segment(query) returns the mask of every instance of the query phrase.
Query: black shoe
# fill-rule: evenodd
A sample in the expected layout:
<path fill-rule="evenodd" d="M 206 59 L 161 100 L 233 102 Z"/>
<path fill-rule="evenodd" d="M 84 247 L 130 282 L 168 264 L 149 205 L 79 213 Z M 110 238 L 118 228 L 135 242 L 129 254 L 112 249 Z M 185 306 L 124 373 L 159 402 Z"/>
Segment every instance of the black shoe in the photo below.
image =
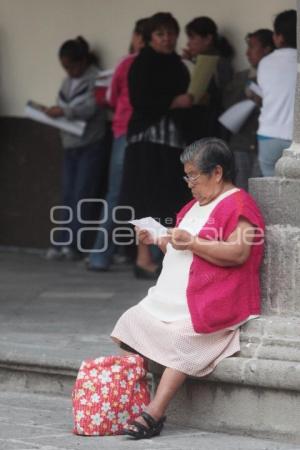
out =
<path fill-rule="evenodd" d="M 160 274 L 161 268 L 159 268 L 154 271 L 150 271 L 141 267 L 137 265 L 135 265 L 134 268 L 134 273 L 135 277 L 139 279 L 156 280 Z"/>
<path fill-rule="evenodd" d="M 123 433 L 122 434 L 130 436 L 137 440 L 142 439 L 149 439 L 156 436 L 160 435 L 164 425 L 165 419 L 166 421 L 166 416 L 165 416 L 158 420 L 156 420 L 149 414 L 144 411 L 141 415 L 147 424 L 149 426 L 147 427 L 139 422 L 135 421 L 129 423 L 127 427 L 123 429 Z"/>

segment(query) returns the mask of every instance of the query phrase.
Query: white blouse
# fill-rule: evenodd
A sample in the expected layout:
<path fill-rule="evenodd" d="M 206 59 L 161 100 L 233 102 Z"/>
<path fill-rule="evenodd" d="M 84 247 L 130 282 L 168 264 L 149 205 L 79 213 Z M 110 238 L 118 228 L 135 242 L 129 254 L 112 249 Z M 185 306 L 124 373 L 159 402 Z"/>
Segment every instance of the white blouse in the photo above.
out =
<path fill-rule="evenodd" d="M 161 321 L 170 322 L 186 319 L 190 317 L 187 302 L 186 291 L 189 278 L 189 272 L 193 257 L 192 251 L 186 250 L 176 250 L 168 243 L 166 253 L 163 261 L 163 265 L 161 273 L 156 283 L 156 285 L 150 288 L 147 295 L 140 303 L 143 308 Z M 209 204 L 201 206 L 196 202 L 183 218 L 178 227 L 189 232 L 194 236 L 198 235 L 200 231 L 207 222 L 212 211 L 220 201 L 239 190 L 238 188 L 233 188 L 219 196 Z"/>

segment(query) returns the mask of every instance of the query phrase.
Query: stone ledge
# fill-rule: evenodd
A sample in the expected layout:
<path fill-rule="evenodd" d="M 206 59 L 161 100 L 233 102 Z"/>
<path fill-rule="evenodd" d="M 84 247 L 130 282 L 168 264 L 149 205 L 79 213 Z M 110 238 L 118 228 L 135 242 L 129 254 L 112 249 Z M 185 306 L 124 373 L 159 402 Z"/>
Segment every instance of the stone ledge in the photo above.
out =
<path fill-rule="evenodd" d="M 191 381 L 200 383 L 204 380 L 216 383 L 225 383 L 243 386 L 254 386 L 271 389 L 300 391 L 300 319 L 288 317 L 263 316 L 258 319 L 250 321 L 242 328 L 241 337 L 241 351 L 238 356 L 231 357 L 223 360 L 211 374 L 201 379 L 190 377 Z M 0 367 L 3 371 L 16 372 L 42 376 L 50 376 L 75 380 L 81 361 L 77 359 L 71 359 L 51 358 L 44 356 L 25 355 L 20 352 L 8 353 L 1 351 L 0 356 Z M 161 366 L 155 363 L 151 363 L 151 371 L 157 375 L 161 373 Z"/>
<path fill-rule="evenodd" d="M 248 359 L 237 356 L 228 358 L 222 361 L 213 372 L 209 375 L 200 379 L 196 377 L 188 377 L 194 383 L 210 382 L 231 384 L 243 386 L 252 386 L 271 389 L 296 391 L 300 391 L 300 363 L 289 362 L 270 360 Z M 152 362 L 151 371 L 156 375 L 160 375 L 162 371 L 162 367 Z"/>
<path fill-rule="evenodd" d="M 300 210 L 298 206 L 298 201 L 300 193 L 300 179 L 291 179 L 276 177 L 265 177 L 263 178 L 253 178 L 249 180 L 249 190 L 258 203 L 262 211 L 267 224 L 285 224 L 297 227 L 299 227 L 300 221 Z"/>
<path fill-rule="evenodd" d="M 225 383 L 240 386 L 251 386 L 271 389 L 295 391 L 300 392 L 300 319 L 288 317 L 264 316 L 258 319 L 250 321 L 242 328 L 241 337 L 241 351 L 238 356 L 228 358 L 221 362 L 213 373 L 201 379 L 190 377 L 191 382 L 200 384 L 204 381 L 216 383 Z M 45 355 L 25 355 L 18 351 L 7 353 L 3 350 L 0 354 L 0 368 L 4 374 L 1 379 L 5 381 L 5 373 L 15 372 L 15 376 L 36 377 L 42 380 L 43 376 L 49 378 L 65 380 L 69 387 L 75 379 L 81 362 L 77 359 L 63 359 L 56 357 L 49 358 Z M 162 370 L 158 364 L 152 363 L 151 370 L 155 375 L 159 375 Z"/>
<path fill-rule="evenodd" d="M 201 380 L 262 387 L 281 389 L 295 390 L 300 391 L 300 363 L 289 362 L 270 360 L 264 360 L 249 358 L 243 358 L 238 356 L 228 358 L 220 363 L 213 373 L 201 379 L 194 377 L 188 377 L 195 382 L 201 382 Z M 75 380 L 79 366 L 75 367 L 66 367 L 66 365 L 54 366 L 39 364 L 34 362 L 30 363 L 27 361 L 2 361 L 0 363 L 0 368 L 5 370 L 30 373 L 50 376 L 71 377 Z M 157 374 L 161 373 L 162 367 L 155 363 L 151 363 L 151 371 Z"/>

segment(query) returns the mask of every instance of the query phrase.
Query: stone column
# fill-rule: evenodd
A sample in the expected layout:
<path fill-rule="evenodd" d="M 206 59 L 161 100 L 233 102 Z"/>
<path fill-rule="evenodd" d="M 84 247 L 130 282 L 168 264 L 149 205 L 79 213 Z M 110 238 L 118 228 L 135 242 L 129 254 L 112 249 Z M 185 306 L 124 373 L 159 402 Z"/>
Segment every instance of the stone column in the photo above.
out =
<path fill-rule="evenodd" d="M 283 155 L 278 161 L 276 165 L 275 170 L 276 175 L 281 177 L 288 178 L 300 178 L 300 20 L 298 20 L 297 27 L 297 81 L 295 98 L 294 113 L 294 118 L 293 141 L 290 148 L 284 151 Z M 297 0 L 297 14 L 300 18 L 300 0 Z"/>
<path fill-rule="evenodd" d="M 298 62 L 298 71 L 297 86 L 295 98 L 295 107 L 293 141 L 291 147 L 285 151 L 276 165 L 276 176 L 250 180 L 250 191 L 260 206 L 266 221 L 266 248 L 262 272 L 262 286 L 263 314 L 261 318 L 246 325 L 243 334 L 244 345 L 242 351 L 242 356 L 254 358 L 255 363 L 252 363 L 253 375 L 259 379 L 264 375 L 266 384 L 283 390 L 285 386 L 293 391 L 300 399 L 300 76 L 299 72 L 300 62 L 300 19 L 297 26 Z M 298 17 L 300 18 L 300 0 L 297 0 Z M 282 384 L 279 379 L 284 380 Z"/>

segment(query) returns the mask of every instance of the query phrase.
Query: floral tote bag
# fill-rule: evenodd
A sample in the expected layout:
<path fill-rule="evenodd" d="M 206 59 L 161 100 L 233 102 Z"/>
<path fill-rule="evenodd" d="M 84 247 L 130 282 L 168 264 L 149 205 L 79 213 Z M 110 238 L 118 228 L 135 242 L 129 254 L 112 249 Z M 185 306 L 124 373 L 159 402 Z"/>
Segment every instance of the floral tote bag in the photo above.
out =
<path fill-rule="evenodd" d="M 146 372 L 143 358 L 139 355 L 128 355 L 124 356 L 115 356 L 101 357 L 94 360 L 87 360 L 82 362 L 72 393 L 74 425 L 74 433 L 79 435 L 92 436 L 114 435 L 121 434 L 123 428 L 129 421 L 133 420 L 139 416 L 145 407 L 150 401 L 150 393 L 146 377 Z"/>

